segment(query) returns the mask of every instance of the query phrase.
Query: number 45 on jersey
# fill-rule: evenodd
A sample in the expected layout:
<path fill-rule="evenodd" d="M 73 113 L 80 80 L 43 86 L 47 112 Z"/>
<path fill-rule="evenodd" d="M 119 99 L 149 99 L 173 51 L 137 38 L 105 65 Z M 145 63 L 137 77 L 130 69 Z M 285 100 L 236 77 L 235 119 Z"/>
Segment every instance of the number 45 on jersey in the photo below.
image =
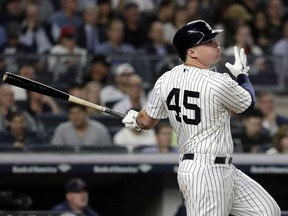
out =
<path fill-rule="evenodd" d="M 178 88 L 173 88 L 168 95 L 166 102 L 167 104 L 168 109 L 176 112 L 176 120 L 181 123 L 183 118 L 183 121 L 187 124 L 197 125 L 200 123 L 201 119 L 201 110 L 199 106 L 195 104 L 189 103 L 188 100 L 189 97 L 195 98 L 199 98 L 199 92 L 184 90 L 184 92 L 183 101 L 179 101 L 180 89 Z M 189 110 L 193 110 L 195 114 L 194 118 L 190 118 L 186 115 L 184 115 L 180 116 L 182 103 L 183 104 L 184 108 Z M 172 103 L 174 97 L 175 104 Z"/>

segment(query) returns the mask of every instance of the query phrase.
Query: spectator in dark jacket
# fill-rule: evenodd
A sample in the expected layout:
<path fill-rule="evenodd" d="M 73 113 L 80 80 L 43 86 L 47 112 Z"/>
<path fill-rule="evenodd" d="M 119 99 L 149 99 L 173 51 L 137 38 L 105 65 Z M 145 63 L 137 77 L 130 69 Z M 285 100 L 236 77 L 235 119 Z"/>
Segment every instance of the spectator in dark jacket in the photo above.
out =
<path fill-rule="evenodd" d="M 86 183 L 81 179 L 79 178 L 74 178 L 76 179 L 71 179 L 67 182 L 65 186 L 66 194 L 66 201 L 62 202 L 61 204 L 57 205 L 52 208 L 52 211 L 72 211 L 76 213 L 84 214 L 86 216 L 99 216 L 99 214 L 94 211 L 88 204 L 89 197 L 88 195 Z"/>

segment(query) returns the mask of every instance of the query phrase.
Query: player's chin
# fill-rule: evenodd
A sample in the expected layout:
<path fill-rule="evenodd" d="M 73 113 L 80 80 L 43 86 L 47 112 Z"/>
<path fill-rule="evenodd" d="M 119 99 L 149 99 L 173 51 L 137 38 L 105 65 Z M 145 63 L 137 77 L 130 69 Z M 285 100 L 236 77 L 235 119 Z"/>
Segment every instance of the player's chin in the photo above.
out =
<path fill-rule="evenodd" d="M 216 53 L 214 57 L 214 61 L 215 60 L 214 64 L 220 61 L 221 57 L 221 51 L 220 53 Z"/>

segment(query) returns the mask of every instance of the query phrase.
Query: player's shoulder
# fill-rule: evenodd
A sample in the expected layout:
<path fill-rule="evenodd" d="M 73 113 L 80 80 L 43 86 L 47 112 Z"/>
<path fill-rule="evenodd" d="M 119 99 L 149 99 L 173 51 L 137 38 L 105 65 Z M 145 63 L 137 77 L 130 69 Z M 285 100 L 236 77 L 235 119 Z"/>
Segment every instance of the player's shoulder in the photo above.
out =
<path fill-rule="evenodd" d="M 230 76 L 228 73 L 222 73 L 209 70 L 206 70 L 203 74 L 207 76 L 209 82 L 211 83 L 224 84 L 222 85 L 234 84 L 235 82 Z"/>
<path fill-rule="evenodd" d="M 175 66 L 172 69 L 168 70 L 160 76 L 156 82 L 163 82 L 163 81 L 171 78 L 172 75 L 176 73 L 183 70 L 183 64 Z"/>

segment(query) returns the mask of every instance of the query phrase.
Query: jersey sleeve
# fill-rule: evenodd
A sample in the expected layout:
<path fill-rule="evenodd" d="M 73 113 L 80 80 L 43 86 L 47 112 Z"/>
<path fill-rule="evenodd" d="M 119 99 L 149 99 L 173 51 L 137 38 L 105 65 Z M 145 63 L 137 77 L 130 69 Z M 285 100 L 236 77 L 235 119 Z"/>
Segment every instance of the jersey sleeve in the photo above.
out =
<path fill-rule="evenodd" d="M 214 93 L 217 100 L 228 109 L 238 114 L 243 112 L 251 105 L 252 101 L 251 95 L 235 81 L 226 73 L 225 74 L 221 74 L 218 78 L 214 80 L 212 87 L 214 89 Z"/>
<path fill-rule="evenodd" d="M 155 119 L 163 119 L 168 117 L 168 114 L 165 108 L 165 103 L 161 98 L 161 86 L 165 77 L 165 75 L 162 75 L 156 82 L 149 97 L 148 102 L 146 108 L 146 113 L 151 117 Z"/>

